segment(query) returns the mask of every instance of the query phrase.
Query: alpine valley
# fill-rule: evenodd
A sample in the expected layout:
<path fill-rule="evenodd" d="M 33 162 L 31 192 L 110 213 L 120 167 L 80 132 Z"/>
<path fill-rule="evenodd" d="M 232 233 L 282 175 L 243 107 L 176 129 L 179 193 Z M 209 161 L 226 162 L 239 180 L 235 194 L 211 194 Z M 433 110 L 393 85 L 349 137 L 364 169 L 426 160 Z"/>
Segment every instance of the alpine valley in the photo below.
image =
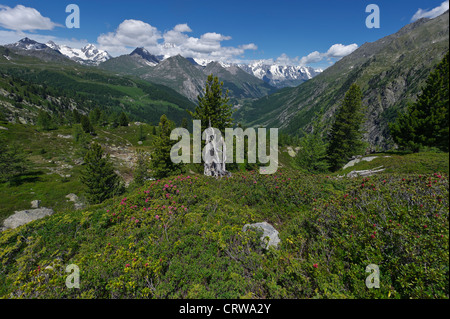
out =
<path fill-rule="evenodd" d="M 427 1 L 378 1 L 404 10 L 380 15 L 396 26 L 391 35 L 385 29 L 369 31 L 363 23 L 364 12 L 351 1 L 339 1 L 339 6 L 320 2 L 268 1 L 263 5 L 207 1 L 207 6 L 179 0 L 158 3 L 130 0 L 124 5 L 118 1 L 85 1 L 82 8 L 82 28 L 73 31 L 58 24 L 56 1 L 33 1 L 43 13 L 20 4 L 13 8 L 0 4 L 0 36 L 7 35 L 3 43 L 16 42 L 0 46 L 0 299 L 182 299 L 175 308 L 168 303 L 156 304 L 169 317 L 190 313 L 205 315 L 218 314 L 268 313 L 280 319 L 280 307 L 289 315 L 299 311 L 295 299 L 449 299 L 449 98 L 449 14 L 446 0 L 433 18 L 414 18 L 430 11 L 418 10 Z M 305 61 L 281 57 L 296 56 L 296 50 L 322 54 L 324 48 L 353 41 L 338 54 L 324 53 L 320 65 L 327 65 L 329 56 L 335 63 L 324 70 L 300 65 L 286 65 L 280 61 Z M 192 129 L 194 119 L 224 131 L 232 125 L 236 139 L 225 136 L 227 164 L 221 162 L 222 140 L 210 139 L 206 129 L 202 158 L 213 158 L 212 162 L 198 160 L 201 130 Z M 230 299 L 219 307 L 187 299 Z M 338 28 L 327 17 L 352 17 Z M 408 25 L 402 18 L 409 12 L 417 12 Z M 97 47 L 79 39 L 83 35 L 98 42 Z M 185 55 L 160 55 L 156 52 L 181 52 Z M 262 59 L 286 50 L 286 56 Z M 113 47 L 126 54 L 112 57 Z M 221 39 L 229 39 L 230 46 L 221 46 Z M 308 33 L 307 43 L 296 36 Z M 80 41 L 80 48 L 64 45 Z M 276 303 L 270 299 L 286 299 L 290 302 Z M 249 54 L 244 47 L 259 47 Z M 257 55 L 259 60 L 238 60 Z M 217 60 L 195 58 L 221 56 Z M 370 35 L 373 42 L 361 44 Z M 271 167 L 278 170 L 266 175 Z M 113 32 L 116 22 L 123 21 Z"/>
<path fill-rule="evenodd" d="M 372 43 L 366 43 L 312 79 L 294 88 L 284 88 L 269 96 L 264 97 L 238 110 L 235 115 L 236 119 L 250 126 L 260 125 L 270 127 L 278 127 L 288 134 L 299 135 L 301 129 L 311 132 L 311 124 L 318 114 L 323 114 L 321 119 L 327 131 L 331 123 L 336 110 L 340 105 L 345 93 L 353 83 L 359 84 L 363 92 L 363 104 L 366 108 L 365 138 L 373 148 L 388 149 L 394 145 L 389 137 L 388 124 L 395 120 L 397 113 L 405 109 L 408 104 L 415 101 L 423 86 L 430 72 L 449 50 L 449 11 L 433 19 L 423 18 L 404 27 L 396 33 Z"/>
<path fill-rule="evenodd" d="M 397 112 L 405 109 L 407 105 L 415 100 L 430 71 L 448 50 L 448 12 L 434 19 L 421 19 L 404 27 L 396 33 L 372 43 L 365 43 L 355 51 L 325 70 L 299 66 L 290 66 L 267 62 L 263 60 L 237 64 L 175 56 L 155 56 L 144 48 L 137 48 L 129 54 L 114 57 L 90 44 L 80 49 L 75 49 L 49 41 L 45 44 L 25 38 L 16 43 L 5 46 L 3 50 L 8 49 L 17 56 L 30 56 L 46 62 L 45 66 L 41 64 L 42 72 L 56 72 L 57 66 L 65 65 L 59 72 L 75 72 L 80 68 L 90 74 L 101 74 L 117 80 L 139 81 L 140 85 L 157 85 L 160 90 L 173 90 L 189 101 L 177 106 L 182 109 L 192 108 L 201 92 L 208 74 L 214 74 L 223 82 L 236 111 L 234 115 L 236 121 L 247 126 L 279 127 L 285 134 L 300 135 L 301 130 L 311 131 L 311 124 L 318 114 L 323 113 L 321 120 L 328 129 L 336 109 L 350 85 L 355 82 L 362 87 L 367 116 L 365 138 L 373 148 L 386 149 L 392 146 L 392 141 L 389 137 L 388 126 L 396 117 Z M 29 112 L 8 107 L 9 118 L 15 118 L 11 114 L 30 118 L 34 117 Z M 3 54 L 2 58 L 12 66 L 17 64 L 11 55 Z M 141 106 L 141 111 L 133 114 L 139 115 L 144 112 Z M 153 124 L 158 120 L 153 118 Z"/>

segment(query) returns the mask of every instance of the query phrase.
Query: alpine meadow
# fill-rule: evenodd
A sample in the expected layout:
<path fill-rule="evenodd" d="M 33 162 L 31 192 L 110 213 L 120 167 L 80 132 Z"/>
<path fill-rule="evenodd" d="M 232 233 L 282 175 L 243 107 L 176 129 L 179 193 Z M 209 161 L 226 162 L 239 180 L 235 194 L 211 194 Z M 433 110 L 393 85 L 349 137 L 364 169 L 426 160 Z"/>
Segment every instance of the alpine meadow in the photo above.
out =
<path fill-rule="evenodd" d="M 80 1 L 67 7 L 56 1 L 22 3 L 10 0 L 0 4 L 0 299 L 172 299 L 185 306 L 191 299 L 222 300 L 258 305 L 269 314 L 276 313 L 276 299 L 449 299 L 449 22 L 448 1 L 378 1 L 375 5 L 328 1 L 326 5 L 303 1 L 294 2 L 228 3 L 169 1 L 165 3 L 129 1 L 127 8 L 115 1 L 107 9 L 97 2 Z M 244 312 L 227 302 L 210 313 Z M 179 305 L 167 311 L 179 316 Z M 183 138 L 189 147 L 177 148 Z M 228 139 L 228 131 L 241 133 Z"/>

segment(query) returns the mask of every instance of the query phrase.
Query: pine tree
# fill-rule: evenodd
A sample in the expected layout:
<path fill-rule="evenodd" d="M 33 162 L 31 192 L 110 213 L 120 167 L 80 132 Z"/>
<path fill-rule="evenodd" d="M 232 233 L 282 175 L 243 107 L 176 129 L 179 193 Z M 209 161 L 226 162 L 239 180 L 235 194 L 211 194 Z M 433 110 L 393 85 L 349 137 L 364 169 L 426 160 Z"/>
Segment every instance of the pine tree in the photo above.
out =
<path fill-rule="evenodd" d="M 37 125 L 43 130 L 47 131 L 53 128 L 52 118 L 47 112 L 40 110 L 38 114 L 37 121 Z"/>
<path fill-rule="evenodd" d="M 84 134 L 83 130 L 79 124 L 75 124 L 74 126 L 73 124 L 72 133 L 73 137 L 76 143 L 80 142 L 82 140 L 85 133 Z"/>
<path fill-rule="evenodd" d="M 7 121 L 6 117 L 2 111 L 1 109 L 0 112 L 0 123 L 6 123 Z"/>
<path fill-rule="evenodd" d="M 75 124 L 77 124 L 81 123 L 81 116 L 79 112 L 78 113 L 77 109 L 74 109 L 72 112 L 72 117 Z"/>
<path fill-rule="evenodd" d="M 97 125 L 99 121 L 101 114 L 101 112 L 99 108 L 97 107 L 95 108 L 89 112 L 89 119 L 92 125 Z"/>
<path fill-rule="evenodd" d="M 296 163 L 299 167 L 301 169 L 310 173 L 322 173 L 327 171 L 329 167 L 326 157 L 327 157 L 327 145 L 321 133 L 323 126 L 320 121 L 320 116 L 312 123 L 312 130 L 310 133 L 302 132 L 303 134 L 299 142 L 299 146 L 300 148 L 298 153 L 296 156 Z"/>
<path fill-rule="evenodd" d="M 119 117 L 119 125 L 122 126 L 128 126 L 129 122 L 129 120 L 127 116 L 124 112 L 121 112 L 120 116 Z"/>
<path fill-rule="evenodd" d="M 82 183 L 86 188 L 86 192 L 89 202 L 95 204 L 100 203 L 109 198 L 115 195 L 119 195 L 123 191 L 123 187 L 121 183 L 120 178 L 114 171 L 112 164 L 109 159 L 109 155 L 105 156 L 101 146 L 97 143 L 93 143 L 84 158 L 85 165 L 80 178 Z"/>
<path fill-rule="evenodd" d="M 449 53 L 447 53 L 443 59 L 430 74 L 426 82 L 425 87 L 415 103 L 410 105 L 405 113 L 399 115 L 395 123 L 390 125 L 391 134 L 395 142 L 402 148 L 411 150 L 417 153 L 423 146 L 436 147 L 448 153 L 449 135 Z"/>
<path fill-rule="evenodd" d="M 111 127 L 113 128 L 117 128 L 119 125 L 119 114 L 114 112 L 115 113 L 111 114 L 109 122 L 111 123 Z"/>
<path fill-rule="evenodd" d="M 143 130 L 143 126 L 142 123 L 139 127 L 139 136 L 138 140 L 140 141 L 144 141 L 146 140 L 146 136 Z"/>
<path fill-rule="evenodd" d="M 9 181 L 10 183 L 14 178 L 14 177 L 25 172 L 27 167 L 27 161 L 24 151 L 16 145 L 8 146 L 4 139 L 0 138 L 0 183 Z"/>
<path fill-rule="evenodd" d="M 89 119 L 86 115 L 81 115 L 81 125 L 84 132 L 90 134 L 95 134 L 95 131 Z"/>
<path fill-rule="evenodd" d="M 362 137 L 363 133 L 361 129 L 364 122 L 364 114 L 362 111 L 362 93 L 358 85 L 352 84 L 346 94 L 340 108 L 336 113 L 335 121 L 331 129 L 327 151 L 327 158 L 330 165 L 330 169 L 334 171 L 338 170 L 352 156 L 362 151 L 364 144 L 362 141 Z"/>
<path fill-rule="evenodd" d="M 183 166 L 181 163 L 177 164 L 173 163 L 170 156 L 171 147 L 177 142 L 170 140 L 170 133 L 174 127 L 174 123 L 168 120 L 165 114 L 163 114 L 160 119 L 159 128 L 159 135 L 154 139 L 153 144 L 153 152 L 151 155 L 151 159 L 150 166 L 152 171 L 155 178 L 161 178 L 169 176 L 171 174 L 177 174 L 183 172 Z"/>
<path fill-rule="evenodd" d="M 133 173 L 133 178 L 134 176 L 133 183 L 137 186 L 142 186 L 147 178 L 149 178 L 149 164 L 148 159 L 146 153 L 142 150 L 138 149 L 136 153 L 137 158 L 136 165 L 136 166 Z"/>
<path fill-rule="evenodd" d="M 211 126 L 217 128 L 223 133 L 227 127 L 231 127 L 233 123 L 232 116 L 232 106 L 229 102 L 228 94 L 228 90 L 223 94 L 223 82 L 219 82 L 219 78 L 211 74 L 208 77 L 203 92 L 203 96 L 198 95 L 198 105 L 194 112 L 189 111 L 189 113 L 194 119 L 198 119 L 202 121 L 202 133 L 209 125 L 209 121 L 211 121 Z"/>
<path fill-rule="evenodd" d="M 185 118 L 183 118 L 181 123 L 181 127 L 187 129 L 188 129 L 188 120 Z"/>
<path fill-rule="evenodd" d="M 98 124 L 104 127 L 108 125 L 108 117 L 105 111 L 101 111 L 100 114 L 99 121 L 98 119 Z"/>

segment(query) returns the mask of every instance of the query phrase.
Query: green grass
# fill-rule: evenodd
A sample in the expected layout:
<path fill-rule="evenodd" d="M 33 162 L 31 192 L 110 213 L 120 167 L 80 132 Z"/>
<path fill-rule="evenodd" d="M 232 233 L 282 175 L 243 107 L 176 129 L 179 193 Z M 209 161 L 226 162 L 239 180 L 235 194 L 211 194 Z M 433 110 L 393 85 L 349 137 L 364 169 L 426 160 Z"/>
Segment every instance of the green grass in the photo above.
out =
<path fill-rule="evenodd" d="M 15 211 L 28 209 L 32 208 L 30 202 L 33 200 L 41 200 L 41 207 L 46 207 L 54 209 L 56 211 L 68 210 L 73 208 L 73 202 L 70 202 L 64 197 L 68 194 L 73 193 L 81 195 L 82 191 L 82 187 L 78 181 L 79 173 L 79 169 L 73 170 L 70 178 L 65 179 L 56 174 L 47 175 L 47 173 L 41 170 L 34 170 L 18 177 L 13 184 L 0 184 L 0 197 L 9 199 L 2 201 L 0 211 L 0 223 Z"/>
<path fill-rule="evenodd" d="M 30 161 L 30 169 L 13 184 L 0 184 L 0 222 L 16 210 L 30 208 L 30 200 L 40 199 L 42 206 L 53 208 L 56 214 L 0 234 L 0 297 L 13 298 L 402 298 L 448 298 L 448 233 L 448 153 L 429 152 L 408 154 L 398 152 L 373 154 L 382 157 L 370 162 L 361 162 L 346 170 L 332 174 L 305 175 L 292 168 L 293 159 L 285 151 L 279 152 L 280 170 L 274 175 L 261 175 L 256 171 L 234 172 L 232 178 L 217 179 L 189 173 L 150 182 L 140 189 L 130 188 L 125 195 L 75 212 L 65 197 L 68 193 L 82 194 L 82 187 L 78 179 L 81 167 L 73 164 L 81 147 L 72 139 L 64 139 L 57 135 L 72 135 L 72 128 L 64 127 L 48 132 L 37 132 L 34 126 L 1 124 L 9 130 L 1 130 L 0 134 L 24 149 Z M 151 149 L 151 126 L 144 124 L 143 129 L 147 138 L 142 145 L 138 144 L 139 126 L 133 124 L 127 127 L 107 128 L 96 127 L 97 136 L 88 138 L 106 146 Z M 245 223 L 267 221 L 279 231 L 281 242 L 277 250 L 262 250 L 257 232 L 241 232 Z M 365 267 L 372 263 L 379 265 L 382 275 L 380 289 L 367 289 L 365 285 Z M 385 172 L 367 178 L 339 179 L 334 177 L 353 170 L 369 169 L 382 165 L 386 168 Z M 81 272 L 81 289 L 67 289 L 65 266 L 77 264 Z M 61 172 L 72 175 L 66 181 L 58 175 L 46 173 L 62 164 L 74 166 Z M 127 167 L 118 165 L 116 169 L 129 174 Z"/>
<path fill-rule="evenodd" d="M 4 270 L 0 279 L 0 295 L 6 298 L 303 298 L 448 298 L 449 229 L 448 216 L 448 173 L 442 173 L 448 165 L 448 154 L 425 154 L 394 155 L 389 165 L 392 170 L 404 163 L 414 164 L 415 172 L 384 173 L 367 178 L 337 179 L 327 175 L 306 175 L 285 167 L 273 175 L 261 175 L 254 171 L 234 173 L 232 177 L 217 180 L 200 175 L 175 176 L 152 182 L 123 196 L 80 211 L 60 211 L 53 215 L 0 234 L 0 261 Z M 279 231 L 281 242 L 277 250 L 262 250 L 257 232 L 241 232 L 245 223 L 267 221 Z M 378 264 L 381 274 L 381 289 L 367 289 L 365 267 L 370 264 Z M 80 269 L 81 289 L 67 289 L 65 266 L 75 263 Z"/>
<path fill-rule="evenodd" d="M 368 155 L 367 157 L 375 156 L 379 157 L 369 162 L 362 161 L 351 167 L 341 170 L 337 174 L 339 175 L 346 174 L 354 170 L 366 170 L 376 168 L 380 166 L 385 169 L 385 173 L 406 174 L 419 172 L 428 173 L 442 173 L 449 174 L 449 154 L 441 152 L 426 152 L 406 154 L 399 152 L 389 152 L 387 153 L 380 153 Z"/>
<path fill-rule="evenodd" d="M 27 172 L 17 177 L 10 183 L 0 183 L 0 223 L 16 211 L 30 208 L 32 200 L 41 200 L 41 206 L 51 208 L 57 211 L 72 209 L 74 204 L 65 198 L 66 194 L 75 193 L 83 200 L 83 188 L 79 180 L 82 167 L 73 162 L 82 158 L 81 153 L 82 147 L 71 138 L 67 139 L 58 137 L 58 135 L 68 136 L 73 134 L 73 129 L 69 127 L 63 127 L 47 132 L 36 131 L 36 126 L 16 124 L 1 124 L 9 130 L 0 130 L 0 136 L 6 139 L 9 144 L 14 144 L 24 151 L 28 159 Z M 142 145 L 138 145 L 139 135 L 139 126 L 133 124 L 128 127 L 107 128 L 96 127 L 97 136 L 89 137 L 89 141 L 96 141 L 105 146 L 128 147 L 131 151 L 138 148 L 149 151 L 154 137 L 151 133 L 151 126 L 143 123 L 143 132 L 146 138 Z M 64 178 L 48 169 L 50 168 L 57 169 L 62 165 L 69 165 L 73 167 L 57 170 L 64 175 L 72 175 L 68 178 Z M 123 174 L 132 174 L 131 169 L 117 162 L 116 168 Z"/>

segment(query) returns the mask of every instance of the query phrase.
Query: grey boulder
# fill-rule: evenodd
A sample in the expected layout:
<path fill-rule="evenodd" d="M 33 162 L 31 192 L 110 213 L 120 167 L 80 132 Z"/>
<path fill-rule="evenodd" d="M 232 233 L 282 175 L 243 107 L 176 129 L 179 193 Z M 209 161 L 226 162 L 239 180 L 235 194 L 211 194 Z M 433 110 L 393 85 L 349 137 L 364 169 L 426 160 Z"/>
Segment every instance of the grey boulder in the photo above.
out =
<path fill-rule="evenodd" d="M 3 230 L 10 229 L 14 229 L 35 220 L 37 220 L 51 215 L 55 212 L 51 209 L 47 208 L 37 208 L 39 209 L 34 209 L 21 211 L 17 211 L 12 215 L 5 219 L 3 225 Z"/>
<path fill-rule="evenodd" d="M 244 233 L 249 228 L 255 228 L 263 231 L 263 233 L 261 237 L 261 243 L 264 249 L 268 250 L 269 248 L 270 247 L 277 248 L 280 241 L 278 234 L 280 234 L 278 232 L 273 226 L 266 222 L 259 222 L 261 223 L 248 224 L 244 225 L 243 229 Z"/>

